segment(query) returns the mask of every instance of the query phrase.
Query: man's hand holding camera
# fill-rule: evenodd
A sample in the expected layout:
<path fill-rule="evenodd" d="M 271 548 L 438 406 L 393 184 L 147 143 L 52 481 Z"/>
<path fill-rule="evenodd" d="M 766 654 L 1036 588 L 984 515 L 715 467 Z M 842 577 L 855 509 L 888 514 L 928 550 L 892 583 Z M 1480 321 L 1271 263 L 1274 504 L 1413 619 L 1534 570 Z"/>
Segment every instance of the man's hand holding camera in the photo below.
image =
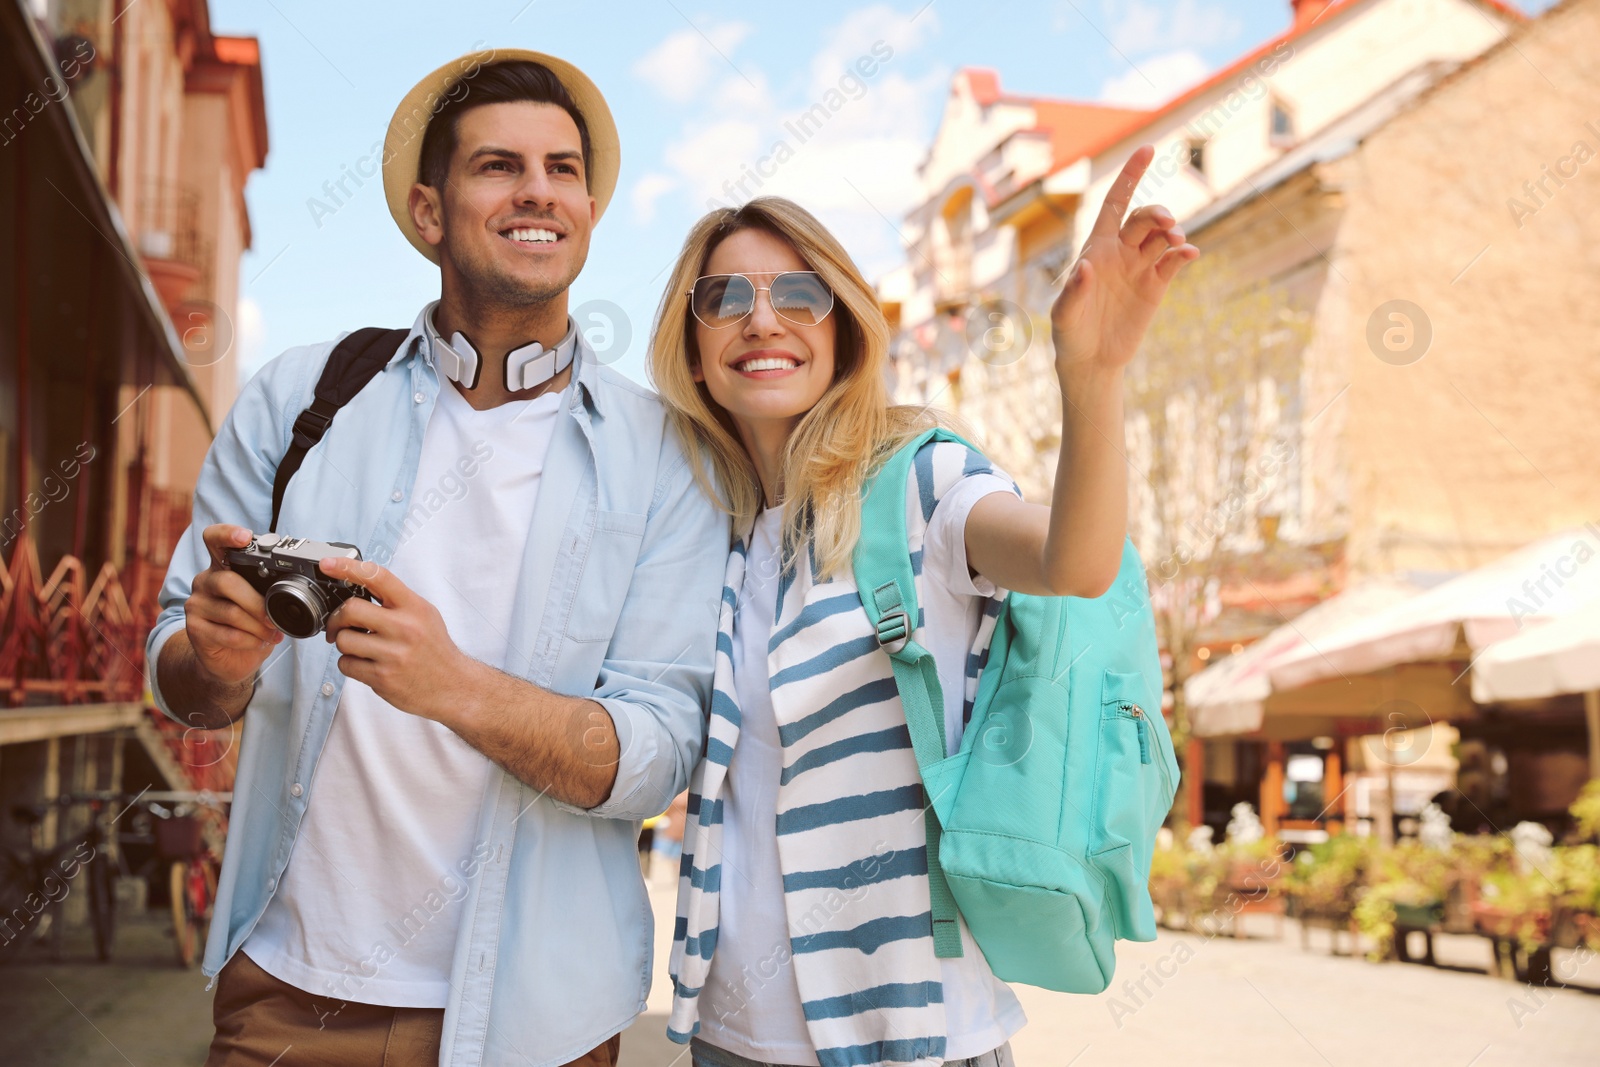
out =
<path fill-rule="evenodd" d="M 186 625 L 189 641 L 201 665 L 220 682 L 239 686 L 250 681 L 284 636 L 267 616 L 263 596 L 228 565 L 227 552 L 250 543 L 251 531 L 239 526 L 219 524 L 205 528 L 202 537 L 211 558 L 211 566 L 195 577 L 190 597 L 185 601 Z"/>
<path fill-rule="evenodd" d="M 259 671 L 285 636 L 269 618 L 263 593 L 251 585 L 229 562 L 229 554 L 251 543 L 251 531 L 233 524 L 214 524 L 201 531 L 211 565 L 194 577 L 189 597 L 184 601 L 185 628 L 162 646 L 158 667 L 162 692 L 175 714 L 195 729 L 220 729 L 228 726 L 243 714 L 251 698 Z"/>
<path fill-rule="evenodd" d="M 320 570 L 330 578 L 346 580 L 367 588 L 382 604 L 354 597 L 344 602 L 327 623 L 325 639 L 335 644 L 341 654 L 336 666 L 346 677 L 362 682 L 395 708 L 445 723 L 448 711 L 462 707 L 472 666 L 483 666 L 461 652 L 450 636 L 440 612 L 387 569 L 370 560 L 330 557 L 320 560 Z"/>
<path fill-rule="evenodd" d="M 329 619 L 325 635 L 341 652 L 337 667 L 346 676 L 369 686 L 378 696 L 397 709 L 439 722 L 516 776 L 546 794 L 580 807 L 594 807 L 609 797 L 619 758 L 619 740 L 606 710 L 593 700 L 555 694 L 494 668 L 462 652 L 450 637 L 440 611 L 387 570 L 367 559 L 335 557 L 319 560 L 326 577 L 363 586 L 379 603 L 351 595 Z"/>
<path fill-rule="evenodd" d="M 439 611 L 385 568 L 361 558 L 333 557 L 298 561 L 317 575 L 270 569 L 265 561 L 288 564 L 301 544 L 328 549 L 326 544 L 264 534 L 257 537 L 241 525 L 215 524 L 202 533 L 213 563 L 196 577 L 185 607 L 187 640 L 200 667 L 226 689 L 228 718 L 236 718 L 249 697 L 259 670 L 286 637 L 311 637 L 326 624 L 325 637 L 343 653 L 337 664 L 343 674 L 366 684 L 395 708 L 441 721 L 444 711 L 462 706 L 466 676 L 476 662 L 461 652 L 450 637 Z"/>
<path fill-rule="evenodd" d="M 476 660 L 457 647 L 436 607 L 381 565 L 362 559 L 356 546 L 267 533 L 256 536 L 238 525 L 216 524 L 203 530 L 212 565 L 195 578 L 186 606 L 186 628 L 162 647 L 162 691 L 170 706 L 198 729 L 227 727 L 246 711 L 261 667 L 286 636 L 306 639 L 320 632 L 338 648 L 340 672 L 370 687 L 378 697 L 402 711 L 436 721 L 540 792 L 582 808 L 594 807 L 609 797 L 620 755 L 618 735 L 605 708 L 594 700 L 556 694 Z"/>

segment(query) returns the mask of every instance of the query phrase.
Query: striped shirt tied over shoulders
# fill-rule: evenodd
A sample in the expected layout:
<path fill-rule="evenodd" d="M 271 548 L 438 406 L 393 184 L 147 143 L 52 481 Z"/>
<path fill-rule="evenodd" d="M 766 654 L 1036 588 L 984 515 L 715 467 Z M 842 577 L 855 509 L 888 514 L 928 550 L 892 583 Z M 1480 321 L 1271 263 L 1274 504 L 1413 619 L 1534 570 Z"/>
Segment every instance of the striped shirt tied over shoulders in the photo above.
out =
<path fill-rule="evenodd" d="M 777 603 L 767 658 L 772 707 L 783 757 L 774 822 L 790 946 L 778 963 L 793 967 L 807 1031 L 822 1067 L 892 1064 L 939 1065 L 945 1061 L 947 1030 L 940 960 L 935 955 L 926 862 L 923 788 L 889 658 L 880 648 L 849 571 L 820 582 L 809 549 L 778 578 Z M 700 1031 L 700 997 L 718 943 L 720 891 L 740 892 L 740 878 L 722 869 L 723 811 L 729 769 L 742 729 L 733 671 L 735 619 L 749 555 L 749 530 L 730 554 L 721 608 L 705 753 L 691 778 L 670 971 L 675 987 L 668 1036 L 683 1043 Z M 920 447 L 906 485 L 907 532 L 920 605 L 927 602 L 921 563 L 928 525 L 941 498 L 970 475 L 1003 476 L 984 456 L 959 443 L 938 441 Z M 964 671 L 963 721 L 970 715 L 1004 590 L 983 600 L 982 616 Z M 915 637 L 922 642 L 925 619 L 918 617 Z"/>

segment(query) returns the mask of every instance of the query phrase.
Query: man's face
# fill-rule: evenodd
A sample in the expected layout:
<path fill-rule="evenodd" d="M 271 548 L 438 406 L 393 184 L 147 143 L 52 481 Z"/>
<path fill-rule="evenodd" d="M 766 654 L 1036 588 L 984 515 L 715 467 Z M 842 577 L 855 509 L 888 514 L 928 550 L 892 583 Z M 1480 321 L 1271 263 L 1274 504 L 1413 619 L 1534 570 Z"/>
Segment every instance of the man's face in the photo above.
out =
<path fill-rule="evenodd" d="M 455 148 L 443 190 L 419 185 L 412 192 L 413 216 L 424 239 L 440 247 L 442 268 L 474 295 L 510 305 L 541 304 L 569 289 L 585 262 L 595 215 L 595 200 L 588 193 L 578 126 L 563 108 L 549 103 L 503 102 L 474 107 L 457 117 Z"/>

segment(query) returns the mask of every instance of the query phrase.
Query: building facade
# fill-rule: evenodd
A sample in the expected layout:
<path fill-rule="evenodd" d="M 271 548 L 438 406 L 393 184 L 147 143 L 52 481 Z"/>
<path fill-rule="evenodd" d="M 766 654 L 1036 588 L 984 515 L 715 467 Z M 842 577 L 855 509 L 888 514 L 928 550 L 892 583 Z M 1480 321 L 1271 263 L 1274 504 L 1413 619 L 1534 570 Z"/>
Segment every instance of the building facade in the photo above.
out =
<path fill-rule="evenodd" d="M 1315 324 L 1305 359 L 1308 408 L 1326 410 L 1303 434 L 1309 469 L 1323 471 L 1342 508 L 1338 526 L 1352 578 L 1399 574 L 1430 576 L 1472 570 L 1561 531 L 1592 529 L 1600 508 L 1600 471 L 1587 459 L 1599 448 L 1600 306 L 1592 297 L 1600 283 L 1600 170 L 1600 73 L 1591 57 L 1600 40 L 1600 1 L 1566 0 L 1474 59 L 1415 77 L 1254 182 L 1255 187 L 1194 216 L 1198 239 L 1237 261 L 1257 261 L 1250 273 L 1307 278 Z M 1589 772 L 1583 700 L 1577 693 L 1538 701 L 1482 705 L 1460 691 L 1474 653 L 1463 638 L 1443 661 L 1406 664 L 1371 678 L 1380 683 L 1435 671 L 1437 681 L 1412 698 L 1436 757 L 1442 733 L 1459 764 L 1457 826 L 1506 828 L 1524 818 L 1559 827 Z M 1352 741 L 1350 765 L 1364 768 L 1350 800 L 1369 794 L 1380 808 L 1409 813 L 1391 786 L 1420 769 L 1409 752 L 1396 764 L 1380 739 L 1352 740 L 1372 728 L 1353 723 L 1335 736 Z M 1535 614 L 1593 550 L 1592 543 L 1572 556 L 1554 552 L 1505 608 L 1508 615 Z M 1298 738 L 1287 718 L 1263 724 L 1291 754 Z M 1357 714 L 1384 707 L 1375 699 L 1348 711 Z"/>
<path fill-rule="evenodd" d="M 211 436 L 237 391 L 238 260 L 251 241 L 244 183 L 268 150 L 258 42 L 213 33 L 205 0 L 0 0 L 0 344 L 0 689 L 0 810 L 62 794 L 109 790 L 227 788 L 232 762 L 214 739 L 176 728 L 148 707 L 142 650 L 171 548 L 188 521 L 191 489 Z M 27 839 L 21 828 L 7 824 L 0 834 L 11 845 Z M 58 832 L 53 814 L 43 828 L 46 844 Z"/>
<path fill-rule="evenodd" d="M 1058 401 L 1036 385 L 1052 366 L 1044 315 L 1116 175 L 1138 144 L 1153 143 L 1156 158 L 1135 196 L 1135 204 L 1160 202 L 1183 221 L 1246 185 L 1263 169 L 1420 68 L 1469 60 L 1502 38 L 1518 16 L 1501 4 L 1469 0 L 1293 0 L 1287 30 L 1157 109 L 1145 111 L 1006 93 L 995 71 L 967 68 L 954 76 L 938 130 L 919 174 L 925 196 L 905 219 L 906 263 L 879 281 L 880 300 L 896 329 L 895 393 L 905 402 L 934 403 L 960 412 L 1034 498 L 1048 491 L 1054 471 Z"/>
<path fill-rule="evenodd" d="M 1047 500 L 1058 449 L 1059 405 L 1045 316 L 1122 163 L 1140 143 L 1153 143 L 1157 154 L 1133 201 L 1171 208 L 1222 288 L 1189 293 L 1190 308 L 1163 307 L 1141 360 L 1182 358 L 1180 314 L 1233 338 L 1184 369 L 1214 375 L 1150 413 L 1130 386 L 1131 532 L 1147 560 L 1175 698 L 1187 676 L 1365 576 L 1399 574 L 1426 581 L 1479 565 L 1543 535 L 1589 521 L 1600 487 L 1587 457 L 1600 378 L 1592 358 L 1594 195 L 1587 162 L 1600 147 L 1600 123 L 1582 105 L 1596 96 L 1578 58 L 1597 41 L 1587 3 L 1571 0 L 1531 22 L 1506 5 L 1477 0 L 1293 2 L 1286 31 L 1169 102 L 1145 112 L 1007 94 L 992 70 L 959 71 L 921 174 L 925 197 L 906 219 L 907 262 L 879 282 L 880 299 L 896 331 L 894 385 L 902 401 L 942 405 L 960 414 L 1033 499 Z M 1336 818 L 1392 769 L 1366 757 L 1374 709 L 1350 707 L 1346 731 L 1336 714 L 1303 737 L 1275 722 L 1258 736 L 1194 741 L 1189 748 L 1188 816 L 1220 825 L 1232 800 L 1259 797 L 1270 825 L 1292 816 L 1282 797 L 1287 762 L 1321 762 Z M 1195 430 L 1193 449 L 1163 452 L 1156 424 L 1231 422 L 1242 403 L 1261 436 L 1239 455 L 1280 457 L 1247 492 L 1250 472 Z M 1257 300 L 1253 321 L 1209 316 L 1209 294 Z M 1281 334 L 1270 372 L 1226 355 Z M 1234 388 L 1233 411 L 1206 407 L 1208 387 Z M 1198 486 L 1192 514 L 1163 515 L 1160 509 Z M 1251 493 L 1241 521 L 1210 520 Z M 1259 378 L 1242 391 L 1216 374 Z"/>

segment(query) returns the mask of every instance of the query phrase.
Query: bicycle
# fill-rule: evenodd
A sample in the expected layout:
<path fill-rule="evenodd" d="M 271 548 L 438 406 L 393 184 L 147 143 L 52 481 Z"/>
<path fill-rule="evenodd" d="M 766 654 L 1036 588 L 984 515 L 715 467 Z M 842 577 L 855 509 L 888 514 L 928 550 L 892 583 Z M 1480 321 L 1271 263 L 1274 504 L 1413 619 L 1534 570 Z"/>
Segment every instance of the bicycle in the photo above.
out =
<path fill-rule="evenodd" d="M 63 928 L 58 911 L 80 875 L 88 892 L 88 909 L 96 957 L 103 963 L 111 959 L 116 919 L 114 880 L 116 874 L 115 861 L 105 848 L 107 837 L 101 823 L 106 802 L 117 799 L 115 794 L 64 795 L 53 800 L 12 806 L 11 817 L 28 828 L 30 846 L 25 854 L 7 849 L 0 878 L 0 935 L 7 949 L 16 943 L 37 919 L 33 939 L 38 942 L 51 935 L 51 959 L 62 959 Z M 53 809 L 63 811 L 85 804 L 90 808 L 90 821 L 84 832 L 45 850 L 38 842 L 46 814 Z"/>
<path fill-rule="evenodd" d="M 168 865 L 167 881 L 176 951 L 180 967 L 191 968 L 199 958 L 214 907 L 217 877 L 217 861 L 205 841 L 202 822 L 194 812 L 204 804 L 180 802 L 168 809 L 154 800 L 146 800 L 145 808 L 159 820 L 154 826 L 157 858 Z M 179 794 L 163 794 L 163 798 L 183 796 Z"/>
<path fill-rule="evenodd" d="M 135 873 L 150 883 L 164 866 L 178 963 L 191 968 L 199 957 L 215 898 L 218 860 L 205 841 L 202 813 L 211 808 L 223 819 L 220 805 L 231 800 L 231 793 L 157 792 L 146 790 L 138 794 L 106 793 L 64 795 L 53 800 L 12 807 L 13 818 L 29 827 L 30 849 L 25 853 L 7 851 L 0 862 L 0 952 L 18 939 L 36 919 L 35 942 L 51 937 L 51 958 L 61 960 L 64 930 L 58 911 L 76 878 L 84 877 L 96 956 L 102 963 L 111 961 L 117 917 L 115 885 L 118 877 Z M 85 832 L 47 850 L 37 844 L 45 814 L 53 808 L 64 810 L 87 804 L 92 815 Z M 123 845 L 154 845 L 152 858 L 130 871 Z M 103 821 L 109 806 L 120 808 L 108 824 Z M 116 825 L 130 811 L 134 815 L 123 828 Z"/>

